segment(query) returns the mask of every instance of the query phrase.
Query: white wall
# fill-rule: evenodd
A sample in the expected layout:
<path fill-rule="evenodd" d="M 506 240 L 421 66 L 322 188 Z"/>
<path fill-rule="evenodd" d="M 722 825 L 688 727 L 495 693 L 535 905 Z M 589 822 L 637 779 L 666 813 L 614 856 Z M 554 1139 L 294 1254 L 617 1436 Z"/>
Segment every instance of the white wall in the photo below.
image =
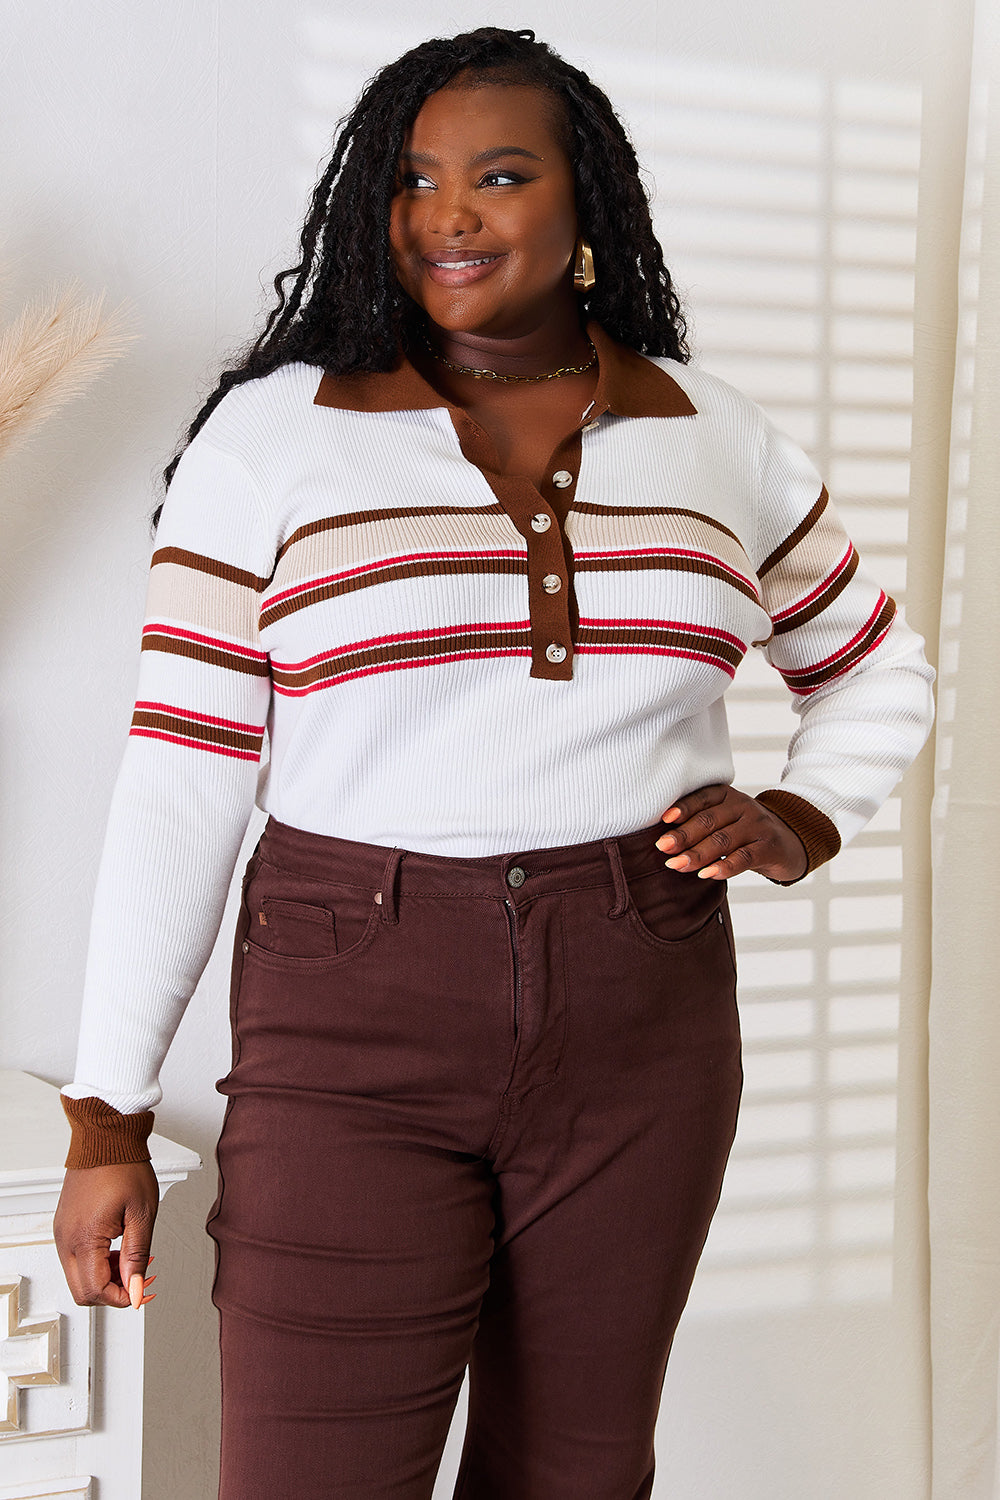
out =
<path fill-rule="evenodd" d="M 89 905 L 108 800 L 129 721 L 156 474 L 211 381 L 215 360 L 249 333 L 268 276 L 291 261 L 305 197 L 335 120 L 378 64 L 426 36 L 485 23 L 531 26 L 610 89 L 658 180 L 658 208 L 669 255 L 690 295 L 705 364 L 742 381 L 819 455 L 894 589 L 902 582 L 908 311 L 906 281 L 921 46 L 914 8 L 899 0 L 820 6 L 813 0 L 703 0 L 696 6 L 534 0 L 515 11 L 493 5 L 383 3 L 368 25 L 306 0 L 200 0 L 7 3 L 3 24 L 4 88 L 0 258 L 11 266 L 0 309 L 7 319 L 28 294 L 69 275 L 131 303 L 141 337 L 129 355 L 0 471 L 4 635 L 0 902 L 3 1002 L 1 1067 L 20 1067 L 59 1084 L 71 1076 Z M 741 893 L 747 945 L 748 1107 L 726 1199 L 668 1374 L 658 1442 L 658 1500 L 878 1500 L 910 1494 L 893 1401 L 893 1312 L 886 1275 L 891 1231 L 895 843 L 891 809 L 855 864 L 783 896 L 749 886 Z M 228 1069 L 226 931 L 168 1057 L 157 1129 L 201 1151 L 207 1169 L 166 1199 L 157 1233 L 158 1298 L 147 1313 L 146 1500 L 211 1500 L 216 1488 L 216 1318 L 207 1297 L 213 1269 L 203 1222 L 215 1191 L 212 1151 L 223 1107 L 212 1085 Z M 780 764 L 771 691 L 746 678 L 734 715 L 745 734 L 744 782 L 765 781 Z M 456 1424 L 438 1490 L 448 1496 L 461 1432 Z M 785 955 L 760 978 L 761 931 Z M 844 360 L 860 337 L 876 357 L 856 368 Z M 883 902 L 868 938 L 856 905 Z M 861 370 L 875 414 L 851 401 Z"/>

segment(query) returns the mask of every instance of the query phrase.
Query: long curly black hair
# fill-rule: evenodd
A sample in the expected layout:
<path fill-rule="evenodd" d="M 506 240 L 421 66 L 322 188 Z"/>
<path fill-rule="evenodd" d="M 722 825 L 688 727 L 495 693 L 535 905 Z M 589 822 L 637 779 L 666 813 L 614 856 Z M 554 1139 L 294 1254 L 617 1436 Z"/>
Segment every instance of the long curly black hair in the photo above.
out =
<path fill-rule="evenodd" d="M 529 31 L 483 27 L 457 36 L 426 41 L 384 68 L 367 84 L 352 112 L 343 120 L 328 164 L 314 191 L 300 238 L 300 262 L 273 279 L 277 300 L 260 334 L 224 373 L 192 423 L 182 447 L 163 473 L 168 487 L 182 452 L 226 393 L 235 386 L 294 361 L 313 363 L 337 374 L 390 370 L 414 337 L 422 314 L 396 281 L 389 243 L 390 210 L 404 138 L 425 100 L 463 73 L 472 81 L 535 86 L 549 90 L 561 106 L 560 118 L 574 172 L 577 213 L 582 233 L 591 243 L 598 275 L 595 287 L 581 299 L 582 306 L 614 339 L 643 353 L 688 360 L 684 317 L 651 222 L 648 199 L 631 142 L 604 92 Z"/>

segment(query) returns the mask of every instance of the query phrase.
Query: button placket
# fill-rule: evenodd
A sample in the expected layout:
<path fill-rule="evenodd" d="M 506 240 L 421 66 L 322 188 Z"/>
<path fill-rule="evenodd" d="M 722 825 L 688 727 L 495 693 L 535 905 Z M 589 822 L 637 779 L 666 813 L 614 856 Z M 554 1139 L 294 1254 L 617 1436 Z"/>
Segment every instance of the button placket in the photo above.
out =
<path fill-rule="evenodd" d="M 530 523 L 534 537 L 529 537 L 529 574 L 532 602 L 531 607 L 533 656 L 532 675 L 567 681 L 573 676 L 573 642 L 571 613 L 574 607 L 571 558 L 564 534 L 565 519 L 577 481 L 581 452 L 581 437 L 577 428 L 553 452 L 539 488 L 542 499 L 550 506 L 556 522 L 536 527 L 535 522 L 546 513 L 537 513 Z"/>
<path fill-rule="evenodd" d="M 572 677 L 572 645 L 568 591 L 564 586 L 565 562 L 561 527 L 557 521 L 538 532 L 530 523 L 527 530 L 530 614 L 532 631 L 532 675 L 562 679 Z"/>
<path fill-rule="evenodd" d="M 541 485 L 525 477 L 499 474 L 495 448 L 483 430 L 465 412 L 455 411 L 452 415 L 464 458 L 479 468 L 496 498 L 527 543 L 528 585 L 528 608 L 531 631 L 531 676 L 552 681 L 572 680 L 573 651 L 571 612 L 573 605 L 572 571 L 564 545 L 562 523 L 576 479 L 580 452 L 579 429 L 574 430 L 550 456 Z"/>

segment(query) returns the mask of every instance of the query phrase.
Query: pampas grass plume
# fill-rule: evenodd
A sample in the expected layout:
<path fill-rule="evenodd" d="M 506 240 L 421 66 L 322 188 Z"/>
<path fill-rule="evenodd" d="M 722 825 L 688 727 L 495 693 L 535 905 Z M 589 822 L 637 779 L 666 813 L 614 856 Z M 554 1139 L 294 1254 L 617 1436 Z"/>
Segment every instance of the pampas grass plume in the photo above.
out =
<path fill-rule="evenodd" d="M 86 296 L 76 283 L 62 290 L 30 301 L 12 325 L 0 334 L 0 457 L 54 411 L 83 391 L 108 364 L 121 355 L 135 336 L 127 326 L 122 309 L 105 314 L 103 296 Z"/>

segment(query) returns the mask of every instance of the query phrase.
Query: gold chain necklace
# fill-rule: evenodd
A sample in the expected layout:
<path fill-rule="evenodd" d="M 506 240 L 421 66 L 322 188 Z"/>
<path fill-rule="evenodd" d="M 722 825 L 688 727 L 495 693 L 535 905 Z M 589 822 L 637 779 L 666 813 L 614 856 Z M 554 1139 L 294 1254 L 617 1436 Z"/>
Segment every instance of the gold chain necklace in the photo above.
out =
<path fill-rule="evenodd" d="M 422 339 L 428 351 L 433 358 L 454 372 L 465 374 L 478 379 L 489 379 L 509 383 L 534 383 L 551 380 L 574 374 L 585 373 L 593 367 L 597 360 L 597 351 L 591 341 L 591 357 L 582 365 L 563 367 L 551 372 L 535 375 L 502 374 L 492 370 L 475 368 L 453 362 L 438 351 L 431 342 L 425 332 Z"/>

